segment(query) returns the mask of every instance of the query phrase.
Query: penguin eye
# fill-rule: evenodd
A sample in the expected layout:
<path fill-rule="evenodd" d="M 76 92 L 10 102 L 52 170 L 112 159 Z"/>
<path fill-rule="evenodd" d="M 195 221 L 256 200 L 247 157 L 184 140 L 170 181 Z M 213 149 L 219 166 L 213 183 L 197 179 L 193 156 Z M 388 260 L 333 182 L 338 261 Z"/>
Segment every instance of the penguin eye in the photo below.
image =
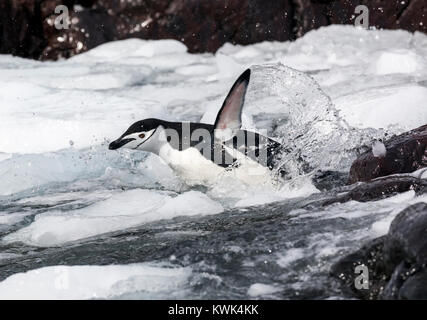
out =
<path fill-rule="evenodd" d="M 142 133 L 138 135 L 140 136 L 139 137 L 143 139 L 145 136 L 145 135 L 146 134 Z"/>

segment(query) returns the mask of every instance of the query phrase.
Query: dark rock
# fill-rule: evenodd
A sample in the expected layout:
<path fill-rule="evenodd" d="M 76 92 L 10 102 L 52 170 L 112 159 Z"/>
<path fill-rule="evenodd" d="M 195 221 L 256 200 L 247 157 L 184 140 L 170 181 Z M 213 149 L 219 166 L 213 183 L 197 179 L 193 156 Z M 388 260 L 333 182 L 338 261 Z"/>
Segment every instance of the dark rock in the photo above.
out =
<path fill-rule="evenodd" d="M 359 185 L 348 193 L 349 200 L 354 200 L 364 202 L 385 198 L 404 192 L 411 190 L 418 192 L 427 185 L 427 181 L 416 177 L 400 175 L 395 175 L 376 179 L 366 183 Z"/>
<path fill-rule="evenodd" d="M 408 278 L 408 280 L 404 282 L 402 286 L 399 291 L 399 297 L 397 298 L 404 299 L 419 300 L 423 299 L 427 299 L 427 270 L 424 270 Z"/>
<path fill-rule="evenodd" d="M 104 10 L 95 9 L 90 11 L 71 12 L 70 19 L 74 22 L 68 30 L 58 30 L 52 26 L 55 19 L 55 15 L 48 16 L 44 25 L 44 34 L 47 38 L 48 44 L 43 50 L 42 55 L 43 59 L 49 59 L 68 58 L 79 53 L 86 51 L 108 41 L 118 40 L 115 19 Z"/>
<path fill-rule="evenodd" d="M 406 175 L 393 175 L 379 178 L 353 186 L 344 194 L 325 201 L 322 205 L 325 206 L 334 203 L 343 203 L 352 200 L 363 202 L 378 200 L 396 195 L 405 191 L 413 190 L 420 194 L 425 192 L 427 185 L 427 180 L 412 176 Z"/>
<path fill-rule="evenodd" d="M 371 300 L 376 299 L 384 286 L 386 285 L 388 278 L 384 277 L 383 248 L 384 238 L 377 238 L 363 247 L 358 251 L 343 258 L 339 262 L 332 266 L 331 275 L 342 282 L 344 291 L 348 294 L 351 294 L 360 299 Z M 357 275 L 355 272 L 357 265 L 365 265 L 369 271 L 369 289 L 356 289 L 355 282 Z"/>
<path fill-rule="evenodd" d="M 0 53 L 10 53 L 26 57 L 45 59 L 56 59 L 62 57 L 69 57 L 92 48 L 104 42 L 129 38 L 158 39 L 176 39 L 186 44 L 190 52 L 214 52 L 226 42 L 246 44 L 268 40 L 285 41 L 295 39 L 293 28 L 293 12 L 292 1 L 256 0 L 230 0 L 210 1 L 188 0 L 130 0 L 126 1 L 114 0 L 70 0 L 66 1 L 50 0 L 4 0 L 0 5 L 0 33 L 2 37 Z M 61 3 L 69 8 L 70 19 L 72 23 L 70 29 L 58 30 L 54 27 L 55 7 Z M 78 10 L 74 11 L 75 5 L 79 5 Z"/>
<path fill-rule="evenodd" d="M 366 152 L 357 158 L 351 166 L 350 173 L 349 182 L 354 183 L 360 181 L 368 181 L 375 178 L 400 173 L 409 173 L 421 168 L 427 167 L 427 125 L 394 137 L 384 142 L 387 151 L 385 156 L 377 157 L 373 156 L 372 149 Z"/>
<path fill-rule="evenodd" d="M 405 6 L 399 11 L 398 16 L 396 23 L 397 26 L 403 26 L 403 28 L 409 31 L 414 32 L 418 30 L 420 31 L 427 32 L 426 20 L 427 14 L 427 3 L 423 0 L 416 1 L 405 1 Z M 421 29 L 418 28 L 422 25 Z"/>
<path fill-rule="evenodd" d="M 394 265 L 405 259 L 405 260 L 413 262 L 418 260 L 427 262 L 427 204 L 421 203 L 405 210 L 398 215 L 392 222 L 385 244 L 385 257 L 389 264 L 390 265 Z"/>
<path fill-rule="evenodd" d="M 401 28 L 411 31 L 427 31 L 425 24 L 427 17 L 427 6 L 424 0 L 409 0 L 401 1 L 379 0 L 342 0 L 338 1 L 318 0 L 301 0 L 294 1 L 295 7 L 296 33 L 298 37 L 313 29 L 332 24 L 345 24 L 354 23 L 355 17 L 355 8 L 360 5 L 364 5 L 368 7 L 369 11 L 369 25 L 374 26 L 378 29 L 397 29 Z"/>
<path fill-rule="evenodd" d="M 313 175 L 312 180 L 313 183 L 316 188 L 321 191 L 327 191 L 332 190 L 338 187 L 345 186 L 347 182 L 348 178 L 348 174 L 344 172 L 332 171 L 329 170 L 325 171 L 318 171 Z"/>
<path fill-rule="evenodd" d="M 427 203 L 419 203 L 409 207 L 397 215 L 390 227 L 389 233 L 385 236 L 374 240 L 366 245 L 356 252 L 345 257 L 333 266 L 331 270 L 331 275 L 341 280 L 346 291 L 351 292 L 358 298 L 367 299 L 427 299 Z M 358 264 L 363 264 L 369 268 L 371 284 L 368 290 L 359 290 L 354 287 L 354 280 L 356 275 L 354 269 Z"/>
<path fill-rule="evenodd" d="M 9 53 L 20 56 L 34 58 L 39 58 L 43 48 L 47 45 L 47 41 L 43 36 L 43 30 L 42 25 L 43 21 L 40 15 L 40 1 L 34 0 L 6 0 L 0 2 L 0 53 Z"/>
<path fill-rule="evenodd" d="M 346 0 L 342 1 L 330 1 L 329 12 L 330 19 L 329 22 L 335 24 L 342 24 L 351 19 L 354 14 L 354 8 L 359 5 L 366 5 L 369 9 L 369 24 L 379 29 L 397 29 L 402 28 L 413 32 L 418 30 L 426 32 L 427 30 L 425 23 L 427 15 L 427 7 L 424 0 L 409 0 L 401 1 L 379 0 Z"/>
<path fill-rule="evenodd" d="M 389 280 L 385 285 L 383 291 L 377 294 L 377 299 L 381 298 L 385 300 L 393 300 L 398 299 L 399 295 L 399 291 L 405 281 L 404 275 L 409 272 L 410 265 L 405 262 L 401 262 L 395 269 L 391 276 Z"/>
<path fill-rule="evenodd" d="M 146 39 L 176 39 L 186 44 L 190 52 L 214 52 L 226 42 L 244 45 L 267 40 L 283 41 L 296 39 L 312 29 L 332 24 L 354 24 L 356 5 L 365 4 L 370 10 L 370 25 L 379 28 L 398 29 L 427 32 L 427 6 L 424 0 L 382 0 L 366 1 L 346 0 L 342 1 L 320 0 L 227 0 L 209 1 L 187 0 L 3 0 L 0 3 L 0 52 L 38 59 L 56 59 L 60 57 L 68 57 L 92 48 L 104 42 L 135 37 Z M 55 7 L 61 4 L 68 6 L 72 24 L 69 30 L 58 30 L 54 28 Z"/>

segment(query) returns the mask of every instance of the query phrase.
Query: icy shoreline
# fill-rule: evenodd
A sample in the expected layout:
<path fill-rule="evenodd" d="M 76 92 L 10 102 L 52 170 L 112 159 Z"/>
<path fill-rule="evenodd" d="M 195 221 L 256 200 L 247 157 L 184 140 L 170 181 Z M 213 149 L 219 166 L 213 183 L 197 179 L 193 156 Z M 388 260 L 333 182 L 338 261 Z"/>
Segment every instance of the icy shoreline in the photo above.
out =
<path fill-rule="evenodd" d="M 232 176 L 225 176 L 208 186 L 189 186 L 155 156 L 137 152 L 113 152 L 106 149 L 108 141 L 117 136 L 134 121 L 149 117 L 212 123 L 228 88 L 243 69 L 252 65 L 281 64 L 295 69 L 271 70 L 264 79 L 261 72 L 248 96 L 243 117 L 245 128 L 267 129 L 271 135 L 295 145 L 302 155 L 317 165 L 348 168 L 354 157 L 352 147 L 367 143 L 367 132 L 397 134 L 427 123 L 427 36 L 420 33 L 411 34 L 404 31 L 366 31 L 347 26 L 331 26 L 311 32 L 293 43 L 266 42 L 245 47 L 226 44 L 215 54 L 189 54 L 181 43 L 171 40 L 149 41 L 133 39 L 110 43 L 65 61 L 41 63 L 0 54 L 0 237 L 0 262 L 7 266 L 7 262 L 33 257 L 26 249 L 41 246 L 42 254 L 51 250 L 71 250 L 75 242 L 104 236 L 153 223 L 167 224 L 170 219 L 186 216 L 185 222 L 226 217 L 230 212 L 250 210 L 249 217 L 267 215 L 277 206 L 292 204 L 299 199 L 327 196 L 314 188 L 308 176 L 295 175 L 291 182 L 280 186 L 250 185 L 236 182 Z M 305 208 L 285 211 L 297 228 L 303 228 L 299 221 L 330 220 L 344 233 L 340 218 L 353 227 L 349 241 L 326 225 L 303 244 L 296 238 L 309 236 L 291 229 L 286 243 L 276 240 L 275 232 L 285 237 L 280 229 L 268 231 L 267 241 L 259 240 L 265 253 L 273 247 L 274 257 L 266 260 L 291 278 L 297 276 L 288 269 L 291 262 L 297 265 L 309 257 L 325 258 L 326 265 L 340 253 L 356 246 L 355 241 L 361 241 L 385 234 L 393 217 L 410 203 L 427 201 L 409 192 L 390 199 L 363 204 L 352 201 L 312 211 Z M 311 280 L 304 277 L 287 287 L 282 280 L 263 279 L 257 272 L 248 271 L 248 282 L 237 284 L 239 295 L 262 296 L 257 288 L 286 288 L 287 294 L 303 289 Z M 262 257 L 254 253 L 241 261 L 253 243 L 249 241 L 220 254 L 231 257 L 238 256 L 241 268 L 259 268 Z M 173 262 L 201 272 L 207 272 L 191 252 Z M 32 272 L 18 275 L 21 282 L 31 278 L 31 286 L 39 286 Z M 190 230 L 191 245 L 197 252 L 198 227 Z M 223 268 L 228 258 L 222 261 L 211 260 L 209 268 Z M 52 281 L 52 270 L 42 269 L 42 273 Z M 8 285 L 16 286 L 15 280 L 5 280 L 0 287 Z M 265 289 L 265 294 L 280 297 L 280 293 Z M 110 262 L 117 264 L 131 263 L 124 258 Z M 331 139 L 334 128 L 346 128 Z M 82 294 L 71 295 L 77 298 L 88 298 L 83 289 Z M 211 270 L 211 277 L 226 277 Z M 300 140 L 298 130 L 308 135 Z M 55 265 L 60 261 L 50 260 L 46 265 Z M 36 263 L 25 270 L 40 268 Z M 84 273 L 90 269 L 79 269 L 76 274 Z M 169 259 L 166 252 L 160 260 Z M 316 271 L 309 274 L 316 279 Z M 212 239 L 207 235 L 199 238 Z"/>

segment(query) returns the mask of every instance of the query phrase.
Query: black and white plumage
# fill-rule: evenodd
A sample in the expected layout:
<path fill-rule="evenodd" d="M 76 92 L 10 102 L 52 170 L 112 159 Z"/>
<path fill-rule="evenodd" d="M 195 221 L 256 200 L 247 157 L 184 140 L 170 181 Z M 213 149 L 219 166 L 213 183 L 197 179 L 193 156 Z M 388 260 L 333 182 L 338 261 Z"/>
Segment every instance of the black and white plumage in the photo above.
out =
<path fill-rule="evenodd" d="M 120 138 L 110 143 L 109 149 L 114 150 L 122 147 L 150 152 L 160 155 L 162 147 L 167 146 L 177 151 L 183 151 L 189 148 L 195 148 L 208 160 L 223 168 L 235 165 L 239 155 L 249 158 L 272 170 L 283 148 L 280 143 L 260 134 L 241 129 L 242 115 L 246 91 L 250 80 L 251 69 L 247 69 L 236 81 L 225 99 L 214 124 L 187 122 L 171 122 L 152 118 L 139 121 L 131 125 Z"/>

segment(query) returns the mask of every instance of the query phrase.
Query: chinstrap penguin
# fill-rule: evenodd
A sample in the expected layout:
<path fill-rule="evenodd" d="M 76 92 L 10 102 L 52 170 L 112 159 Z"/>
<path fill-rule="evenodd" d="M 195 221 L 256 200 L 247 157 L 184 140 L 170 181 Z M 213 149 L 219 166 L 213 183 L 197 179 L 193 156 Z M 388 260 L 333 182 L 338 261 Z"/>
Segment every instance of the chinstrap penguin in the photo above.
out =
<path fill-rule="evenodd" d="M 109 149 L 114 150 L 120 148 L 126 148 L 145 151 L 160 155 L 168 164 L 171 160 L 164 158 L 171 156 L 170 152 L 161 152 L 165 148 L 181 152 L 194 147 L 204 158 L 221 167 L 228 167 L 237 166 L 241 157 L 249 158 L 269 169 L 273 169 L 283 150 L 282 145 L 278 142 L 261 134 L 241 129 L 242 121 L 242 109 L 244 105 L 245 96 L 250 79 L 251 72 L 248 68 L 236 81 L 225 99 L 214 124 L 187 122 L 173 122 L 152 118 L 139 121 L 134 123 L 116 140 L 110 143 Z"/>

